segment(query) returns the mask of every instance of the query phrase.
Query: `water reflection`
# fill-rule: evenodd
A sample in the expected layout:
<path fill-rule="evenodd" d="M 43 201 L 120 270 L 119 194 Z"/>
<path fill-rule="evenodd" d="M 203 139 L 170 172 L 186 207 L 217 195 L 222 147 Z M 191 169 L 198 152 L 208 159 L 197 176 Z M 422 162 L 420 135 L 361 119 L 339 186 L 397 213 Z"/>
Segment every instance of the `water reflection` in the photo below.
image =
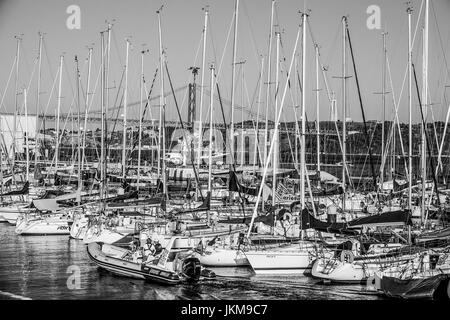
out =
<path fill-rule="evenodd" d="M 218 278 L 195 283 L 176 286 L 167 286 L 150 283 L 140 280 L 116 276 L 98 268 L 90 260 L 87 254 L 85 246 L 82 241 L 71 239 L 66 236 L 19 236 L 14 233 L 14 227 L 1 222 L 0 227 L 0 291 L 6 292 L 34 299 L 127 299 L 164 300 L 178 299 L 187 300 L 194 299 L 198 300 L 207 299 L 253 299 L 258 300 L 273 299 L 380 299 L 374 294 L 365 294 L 365 289 L 360 286 L 333 286 L 317 284 L 317 280 L 307 277 L 279 276 L 254 276 L 250 268 L 214 268 Z M 67 285 L 68 278 L 74 273 L 68 272 L 69 266 L 77 266 L 80 271 L 80 289 L 70 289 Z M 0 293 L 0 299 L 4 298 Z"/>

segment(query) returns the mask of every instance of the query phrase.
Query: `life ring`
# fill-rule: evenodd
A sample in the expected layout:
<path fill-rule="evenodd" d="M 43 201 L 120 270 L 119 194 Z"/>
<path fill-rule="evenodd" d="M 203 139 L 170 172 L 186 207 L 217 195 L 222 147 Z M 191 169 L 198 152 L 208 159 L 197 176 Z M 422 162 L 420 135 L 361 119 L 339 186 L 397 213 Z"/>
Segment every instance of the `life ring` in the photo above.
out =
<path fill-rule="evenodd" d="M 343 262 L 352 263 L 354 260 L 354 255 L 352 251 L 348 250 L 343 250 L 340 255 L 340 261 Z"/>

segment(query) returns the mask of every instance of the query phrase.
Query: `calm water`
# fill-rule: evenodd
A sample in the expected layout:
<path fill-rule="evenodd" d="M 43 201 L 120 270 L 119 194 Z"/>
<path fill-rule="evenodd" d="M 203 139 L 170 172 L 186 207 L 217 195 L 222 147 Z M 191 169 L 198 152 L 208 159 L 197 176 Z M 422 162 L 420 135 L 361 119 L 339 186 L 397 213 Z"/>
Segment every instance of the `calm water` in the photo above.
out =
<path fill-rule="evenodd" d="M 14 233 L 14 226 L 0 222 L 0 299 L 16 299 L 20 298 L 43 299 L 158 299 L 168 300 L 173 299 L 271 299 L 347 299 L 351 300 L 362 299 L 380 299 L 376 295 L 366 292 L 364 286 L 334 286 L 317 284 L 317 280 L 307 277 L 278 276 L 274 277 L 254 276 L 248 269 L 215 269 L 217 279 L 202 281 L 198 283 L 174 286 L 162 286 L 143 281 L 116 276 L 97 268 L 89 259 L 85 246 L 82 241 L 71 239 L 67 236 L 19 236 Z M 68 267 L 77 266 L 80 271 L 80 289 L 69 289 L 67 285 L 68 279 L 73 273 Z"/>

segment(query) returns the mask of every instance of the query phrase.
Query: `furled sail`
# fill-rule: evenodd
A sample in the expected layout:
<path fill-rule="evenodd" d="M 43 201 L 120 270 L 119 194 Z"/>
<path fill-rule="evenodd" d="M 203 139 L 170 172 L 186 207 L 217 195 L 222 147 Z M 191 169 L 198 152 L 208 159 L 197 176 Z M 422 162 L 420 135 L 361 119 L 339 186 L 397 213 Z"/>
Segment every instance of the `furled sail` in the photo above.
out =
<path fill-rule="evenodd" d="M 29 183 L 30 182 L 26 181 L 22 188 L 18 190 L 14 190 L 7 193 L 0 195 L 3 196 L 7 196 L 20 195 L 24 195 L 29 193 Z"/>
<path fill-rule="evenodd" d="M 206 211 L 210 210 L 211 196 L 211 195 L 209 192 L 207 196 L 201 205 L 195 208 L 191 209 L 189 209 L 177 212 L 175 211 L 170 213 L 175 214 L 182 214 L 199 212 Z"/>
<path fill-rule="evenodd" d="M 329 222 L 322 221 L 317 219 L 311 214 L 309 210 L 305 208 L 301 214 L 301 229 L 307 229 L 311 228 L 320 231 L 333 233 L 352 234 L 357 234 L 357 231 L 353 228 L 360 228 L 364 226 L 386 226 L 409 225 L 411 224 L 411 215 L 409 210 L 402 210 L 385 212 L 380 214 L 376 214 L 366 217 L 358 218 L 345 223 Z M 294 202 L 290 207 L 296 206 Z"/>
<path fill-rule="evenodd" d="M 240 192 L 248 195 L 257 196 L 258 194 L 258 188 L 247 187 L 243 186 L 239 183 L 235 172 L 231 170 L 229 173 L 229 180 L 228 184 L 229 190 L 230 191 Z"/>

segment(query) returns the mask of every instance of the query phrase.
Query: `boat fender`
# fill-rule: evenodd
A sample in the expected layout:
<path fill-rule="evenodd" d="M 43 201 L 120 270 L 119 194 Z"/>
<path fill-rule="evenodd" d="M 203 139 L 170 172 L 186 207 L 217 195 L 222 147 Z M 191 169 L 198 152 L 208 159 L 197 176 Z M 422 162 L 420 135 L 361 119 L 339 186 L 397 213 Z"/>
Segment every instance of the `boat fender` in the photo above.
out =
<path fill-rule="evenodd" d="M 352 251 L 348 250 L 343 250 L 340 255 L 340 261 L 343 262 L 352 263 L 354 260 L 354 255 Z"/>

